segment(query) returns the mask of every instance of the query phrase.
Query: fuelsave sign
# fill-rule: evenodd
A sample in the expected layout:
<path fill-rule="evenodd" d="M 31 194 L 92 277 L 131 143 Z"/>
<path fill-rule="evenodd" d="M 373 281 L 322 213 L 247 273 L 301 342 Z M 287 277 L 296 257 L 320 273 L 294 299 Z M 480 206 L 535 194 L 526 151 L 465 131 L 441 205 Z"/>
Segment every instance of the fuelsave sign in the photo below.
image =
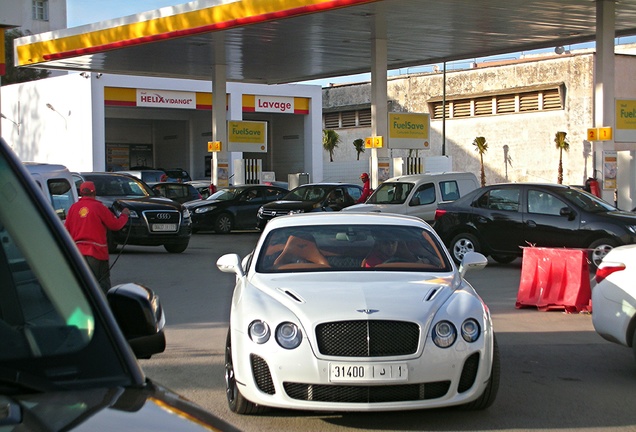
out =
<path fill-rule="evenodd" d="M 256 121 L 228 121 L 228 151 L 233 152 L 267 152 L 267 123 Z"/>
<path fill-rule="evenodd" d="M 429 138 L 430 118 L 428 114 L 420 113 L 389 113 L 388 126 L 388 133 L 389 137 L 388 144 L 388 148 L 401 149 L 424 149 L 426 150 L 430 148 Z"/>
<path fill-rule="evenodd" d="M 620 142 L 636 142 L 636 100 L 632 99 L 627 99 L 618 100 L 617 98 L 616 103 L 615 119 L 616 123 L 615 134 L 615 141 Z"/>

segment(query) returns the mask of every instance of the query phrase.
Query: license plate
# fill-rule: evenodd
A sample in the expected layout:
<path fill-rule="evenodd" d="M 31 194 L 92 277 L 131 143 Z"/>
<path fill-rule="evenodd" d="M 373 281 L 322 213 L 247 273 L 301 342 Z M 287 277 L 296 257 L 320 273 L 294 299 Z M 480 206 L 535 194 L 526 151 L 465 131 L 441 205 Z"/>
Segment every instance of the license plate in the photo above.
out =
<path fill-rule="evenodd" d="M 173 232 L 177 230 L 177 225 L 175 224 L 153 224 L 152 223 L 151 228 L 153 232 L 166 232 L 171 231 Z"/>
<path fill-rule="evenodd" d="M 408 378 L 408 368 L 405 363 L 393 364 L 376 364 L 372 365 L 364 364 L 354 364 L 330 363 L 330 371 L 329 378 L 331 382 L 352 382 L 375 381 L 406 381 Z"/>

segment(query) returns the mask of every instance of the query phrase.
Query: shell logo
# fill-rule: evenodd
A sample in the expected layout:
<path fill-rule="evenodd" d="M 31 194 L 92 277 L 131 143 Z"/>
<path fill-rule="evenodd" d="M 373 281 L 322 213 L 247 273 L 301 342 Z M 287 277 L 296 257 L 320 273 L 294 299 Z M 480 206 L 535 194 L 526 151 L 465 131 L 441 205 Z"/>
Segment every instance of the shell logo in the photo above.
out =
<path fill-rule="evenodd" d="M 81 218 L 85 218 L 89 213 L 89 209 L 86 207 L 82 207 L 79 211 L 79 215 Z"/>

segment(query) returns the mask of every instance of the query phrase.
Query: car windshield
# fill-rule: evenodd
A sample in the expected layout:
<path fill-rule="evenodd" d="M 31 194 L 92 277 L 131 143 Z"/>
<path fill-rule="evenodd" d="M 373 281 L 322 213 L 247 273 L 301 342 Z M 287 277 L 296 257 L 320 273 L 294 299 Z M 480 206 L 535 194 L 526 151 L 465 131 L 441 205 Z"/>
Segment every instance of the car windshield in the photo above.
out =
<path fill-rule="evenodd" d="M 324 200 L 326 196 L 333 188 L 333 186 L 307 185 L 298 187 L 283 197 L 283 200 L 292 201 L 303 201 L 318 202 Z"/>
<path fill-rule="evenodd" d="M 147 188 L 145 184 L 132 177 L 115 175 L 93 176 L 88 175 L 84 178 L 94 182 L 97 196 L 115 196 L 142 197 L 155 196 L 155 193 Z"/>
<path fill-rule="evenodd" d="M 562 195 L 565 199 L 583 210 L 594 213 L 598 213 L 612 211 L 617 211 L 616 207 L 615 207 L 595 196 L 586 192 L 572 188 L 564 191 Z"/>
<path fill-rule="evenodd" d="M 233 188 L 225 188 L 218 191 L 211 195 L 206 199 L 211 201 L 215 200 L 224 201 L 234 200 L 243 192 L 244 188 Z"/>
<path fill-rule="evenodd" d="M 256 271 L 260 273 L 279 273 L 303 271 L 405 271 L 430 272 L 448 272 L 453 269 L 444 252 L 444 247 L 431 232 L 420 227 L 387 225 L 316 225 L 297 227 L 299 226 L 284 227 L 271 231 L 264 240 L 257 260 Z"/>
<path fill-rule="evenodd" d="M 367 203 L 376 204 L 402 204 L 405 202 L 414 186 L 414 183 L 396 182 L 384 182 L 377 188 L 367 201 Z"/>

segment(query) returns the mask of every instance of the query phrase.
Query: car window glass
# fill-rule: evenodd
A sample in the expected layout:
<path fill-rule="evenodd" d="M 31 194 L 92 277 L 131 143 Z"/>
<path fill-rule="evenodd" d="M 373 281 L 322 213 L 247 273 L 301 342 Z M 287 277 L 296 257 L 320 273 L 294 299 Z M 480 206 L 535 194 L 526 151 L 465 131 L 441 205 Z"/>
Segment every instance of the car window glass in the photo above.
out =
<path fill-rule="evenodd" d="M 436 200 L 435 194 L 434 183 L 428 183 L 419 186 L 415 193 L 414 197 L 419 198 L 419 205 L 425 205 L 434 203 Z"/>
<path fill-rule="evenodd" d="M 11 205 L 0 205 L 0 341 L 0 358 L 26 358 L 65 354 L 85 348 L 94 335 L 95 321 L 92 310 L 63 254 L 50 252 L 59 248 L 47 225 L 41 218 L 40 213 L 24 194 L 12 197 Z M 11 179 L 7 179 L 11 170 L 7 167 L 0 166 L 0 183 L 4 185 L 17 184 Z"/>
<path fill-rule="evenodd" d="M 400 204 L 404 203 L 414 186 L 414 183 L 394 182 L 385 182 L 380 185 L 366 203 L 381 204 Z"/>
<path fill-rule="evenodd" d="M 297 227 L 283 227 L 272 231 L 263 242 L 257 260 L 256 271 L 266 273 L 304 271 L 339 271 L 399 270 L 432 272 L 446 272 L 452 269 L 444 251 L 444 246 L 426 230 L 419 227 L 372 225 L 324 225 Z"/>
<path fill-rule="evenodd" d="M 458 185 L 456 180 L 452 180 L 450 181 L 441 181 L 439 184 L 443 201 L 452 201 L 457 200 L 460 196 Z"/>
<path fill-rule="evenodd" d="M 477 202 L 477 206 L 483 208 L 495 210 L 514 211 L 518 211 L 519 207 L 519 189 L 515 188 L 507 188 L 503 189 L 491 189 L 478 198 Z"/>
<path fill-rule="evenodd" d="M 68 180 L 61 178 L 54 179 L 49 179 L 47 182 L 51 200 L 56 213 L 64 218 L 70 207 L 74 202 L 74 197 L 72 187 Z"/>
<path fill-rule="evenodd" d="M 354 187 L 350 186 L 345 189 L 349 198 L 351 198 L 351 204 L 355 203 L 361 196 L 361 189 Z"/>
<path fill-rule="evenodd" d="M 564 190 L 560 196 L 564 197 L 566 200 L 587 211 L 595 213 L 611 211 L 616 211 L 615 207 L 595 196 L 591 194 L 573 188 Z"/>
<path fill-rule="evenodd" d="M 552 194 L 543 191 L 535 190 L 528 190 L 528 212 L 536 214 L 554 215 L 558 216 L 562 208 L 567 206 L 562 201 Z"/>

